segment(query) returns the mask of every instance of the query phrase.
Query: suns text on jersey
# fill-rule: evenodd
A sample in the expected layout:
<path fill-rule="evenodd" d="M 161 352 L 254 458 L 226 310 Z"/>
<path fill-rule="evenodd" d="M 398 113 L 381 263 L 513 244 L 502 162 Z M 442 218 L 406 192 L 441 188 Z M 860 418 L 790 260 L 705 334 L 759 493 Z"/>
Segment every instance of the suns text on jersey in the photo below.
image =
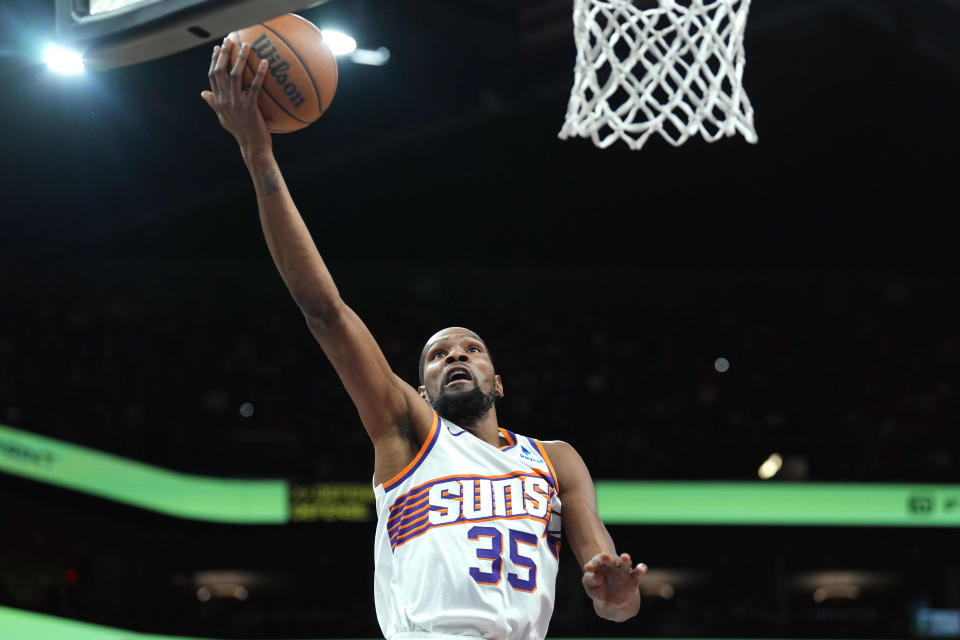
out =
<path fill-rule="evenodd" d="M 551 485 L 544 477 L 526 475 L 491 479 L 485 478 L 455 479 L 435 484 L 429 489 L 429 524 L 440 525 L 454 522 L 528 515 L 537 518 L 545 518 L 549 509 Z"/>

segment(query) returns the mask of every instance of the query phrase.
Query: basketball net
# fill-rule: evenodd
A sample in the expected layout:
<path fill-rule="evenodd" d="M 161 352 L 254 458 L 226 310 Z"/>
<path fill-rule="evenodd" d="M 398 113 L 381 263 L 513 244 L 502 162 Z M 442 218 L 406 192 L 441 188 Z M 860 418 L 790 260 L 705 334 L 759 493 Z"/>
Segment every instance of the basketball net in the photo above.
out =
<path fill-rule="evenodd" d="M 742 85 L 745 58 L 743 40 L 750 0 L 646 0 L 653 8 L 638 9 L 631 0 L 574 0 L 574 32 L 577 51 L 575 78 L 560 139 L 576 136 L 591 138 L 596 146 L 604 149 L 620 138 L 637 151 L 655 131 L 676 147 L 698 132 L 709 142 L 740 132 L 749 143 L 757 142 L 751 105 Z"/>

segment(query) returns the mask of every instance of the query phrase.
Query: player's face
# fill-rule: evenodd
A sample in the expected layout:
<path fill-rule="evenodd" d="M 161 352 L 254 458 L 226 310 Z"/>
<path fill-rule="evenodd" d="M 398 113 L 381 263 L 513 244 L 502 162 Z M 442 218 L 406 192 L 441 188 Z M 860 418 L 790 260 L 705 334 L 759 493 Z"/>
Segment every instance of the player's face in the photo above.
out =
<path fill-rule="evenodd" d="M 459 424 L 481 417 L 475 413 L 484 412 L 492 406 L 495 398 L 504 396 L 500 378 L 495 373 L 485 343 L 473 332 L 457 326 L 439 332 L 429 339 L 424 351 L 424 384 L 421 390 L 429 402 L 442 416 Z"/>

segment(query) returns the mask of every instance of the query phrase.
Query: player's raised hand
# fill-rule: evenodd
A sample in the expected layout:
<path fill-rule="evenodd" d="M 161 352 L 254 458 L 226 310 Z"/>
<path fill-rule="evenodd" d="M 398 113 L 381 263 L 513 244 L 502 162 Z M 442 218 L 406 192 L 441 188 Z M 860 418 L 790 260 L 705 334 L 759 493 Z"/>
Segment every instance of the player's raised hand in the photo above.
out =
<path fill-rule="evenodd" d="M 641 577 L 647 572 L 647 566 L 641 563 L 633 567 L 630 555 L 625 553 L 615 556 L 605 552 L 596 555 L 585 564 L 582 582 L 587 593 L 598 605 L 619 609 L 634 605 L 639 605 L 639 585 Z"/>
<path fill-rule="evenodd" d="M 202 92 L 201 96 L 217 114 L 220 124 L 235 137 L 245 155 L 271 149 L 271 139 L 258 105 L 258 97 L 269 66 L 266 60 L 261 60 L 250 86 L 245 90 L 242 85 L 243 73 L 250 50 L 249 44 L 243 42 L 234 65 L 230 66 L 231 48 L 238 46 L 230 37 L 224 39 L 223 44 L 214 48 L 208 75 L 211 90 Z"/>

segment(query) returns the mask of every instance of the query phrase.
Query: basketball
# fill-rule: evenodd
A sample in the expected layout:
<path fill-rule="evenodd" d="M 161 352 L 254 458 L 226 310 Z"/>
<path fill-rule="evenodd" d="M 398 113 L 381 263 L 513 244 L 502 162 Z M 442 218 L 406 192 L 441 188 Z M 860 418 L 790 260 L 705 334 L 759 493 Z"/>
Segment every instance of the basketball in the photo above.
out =
<path fill-rule="evenodd" d="M 269 130 L 274 133 L 286 133 L 302 129 L 323 115 L 333 99 L 338 84 L 338 70 L 335 56 L 325 42 L 319 29 L 312 22 L 293 14 L 286 14 L 273 19 L 233 32 L 229 36 L 236 45 L 230 48 L 231 68 L 239 55 L 240 45 L 247 43 L 251 46 L 243 76 L 245 89 L 252 81 L 260 60 L 267 60 L 269 67 L 258 100 L 259 107 Z"/>

